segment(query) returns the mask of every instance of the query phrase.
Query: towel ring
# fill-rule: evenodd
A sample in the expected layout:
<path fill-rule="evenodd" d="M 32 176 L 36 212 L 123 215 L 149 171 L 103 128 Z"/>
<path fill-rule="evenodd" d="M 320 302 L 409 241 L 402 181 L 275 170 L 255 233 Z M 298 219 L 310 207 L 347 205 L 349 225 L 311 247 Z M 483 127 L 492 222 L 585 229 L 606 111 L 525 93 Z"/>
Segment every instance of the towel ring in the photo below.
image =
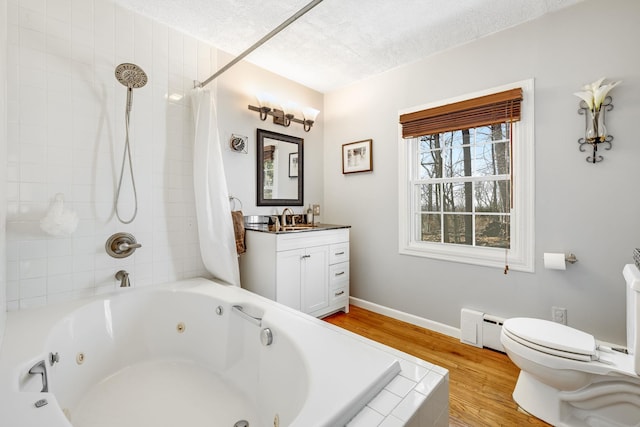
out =
<path fill-rule="evenodd" d="M 236 201 L 239 203 L 240 207 L 239 211 L 243 209 L 242 201 L 238 198 L 234 196 L 229 196 L 229 201 L 232 202 L 233 202 L 232 210 L 239 210 L 237 209 L 236 208 Z"/>

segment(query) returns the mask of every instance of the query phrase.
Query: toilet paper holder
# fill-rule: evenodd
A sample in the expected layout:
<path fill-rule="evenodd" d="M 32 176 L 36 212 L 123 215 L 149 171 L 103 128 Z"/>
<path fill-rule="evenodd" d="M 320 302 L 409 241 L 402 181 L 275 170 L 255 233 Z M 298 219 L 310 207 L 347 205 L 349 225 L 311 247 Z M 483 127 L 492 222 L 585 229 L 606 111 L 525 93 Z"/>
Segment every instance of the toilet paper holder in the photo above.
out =
<path fill-rule="evenodd" d="M 572 253 L 567 254 L 562 252 L 554 253 L 548 253 L 544 252 L 544 268 L 551 270 L 566 270 L 567 263 L 572 264 L 577 262 L 576 256 Z"/>
<path fill-rule="evenodd" d="M 569 253 L 569 254 L 565 256 L 565 260 L 570 263 L 573 264 L 577 262 L 578 261 L 576 257 L 573 253 Z"/>

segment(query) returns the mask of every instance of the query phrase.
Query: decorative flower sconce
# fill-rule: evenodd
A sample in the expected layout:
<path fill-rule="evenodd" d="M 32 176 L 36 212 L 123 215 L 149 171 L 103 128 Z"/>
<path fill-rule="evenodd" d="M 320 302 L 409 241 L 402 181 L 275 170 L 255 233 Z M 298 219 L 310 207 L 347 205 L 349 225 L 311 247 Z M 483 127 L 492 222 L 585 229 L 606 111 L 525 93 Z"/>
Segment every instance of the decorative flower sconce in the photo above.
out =
<path fill-rule="evenodd" d="M 310 107 L 305 107 L 301 109 L 298 105 L 292 102 L 288 102 L 283 104 L 278 103 L 270 94 L 262 93 L 256 95 L 259 106 L 248 105 L 249 110 L 260 112 L 260 120 L 265 121 L 269 115 L 273 117 L 273 123 L 286 127 L 290 126 L 291 122 L 302 124 L 305 132 L 309 132 L 320 111 Z M 301 110 L 303 118 L 301 119 L 296 118 L 294 113 Z"/>
<path fill-rule="evenodd" d="M 586 151 L 585 145 L 588 144 L 592 146 L 594 153 L 586 158 L 587 162 L 594 163 L 594 164 L 603 160 L 602 156 L 597 154 L 598 144 L 605 144 L 604 149 L 609 151 L 612 147 L 613 136 L 608 133 L 606 127 L 606 112 L 613 110 L 612 97 L 607 95 L 611 89 L 621 83 L 621 81 L 611 83 L 603 85 L 604 77 L 597 81 L 583 86 L 582 91 L 573 94 L 582 99 L 578 113 L 585 116 L 585 137 L 578 139 L 579 149 L 582 153 Z"/>

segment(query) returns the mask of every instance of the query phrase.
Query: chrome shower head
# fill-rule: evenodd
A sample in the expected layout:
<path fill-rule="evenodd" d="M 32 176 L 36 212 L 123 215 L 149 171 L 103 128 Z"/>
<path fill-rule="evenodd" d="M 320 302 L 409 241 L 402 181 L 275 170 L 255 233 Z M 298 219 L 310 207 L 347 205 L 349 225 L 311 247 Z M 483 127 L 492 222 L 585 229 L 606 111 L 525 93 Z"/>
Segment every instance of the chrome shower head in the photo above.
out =
<path fill-rule="evenodd" d="M 116 67 L 115 72 L 115 76 L 118 81 L 129 89 L 138 88 L 145 86 L 148 80 L 146 73 L 138 66 L 134 64 L 130 63 L 122 63 Z"/>
<path fill-rule="evenodd" d="M 146 73 L 137 65 L 130 63 L 122 63 L 115 68 L 115 78 L 122 84 L 127 87 L 127 96 L 126 107 L 127 117 L 131 110 L 132 106 L 132 93 L 134 88 L 140 88 L 146 85 L 148 79 Z"/>

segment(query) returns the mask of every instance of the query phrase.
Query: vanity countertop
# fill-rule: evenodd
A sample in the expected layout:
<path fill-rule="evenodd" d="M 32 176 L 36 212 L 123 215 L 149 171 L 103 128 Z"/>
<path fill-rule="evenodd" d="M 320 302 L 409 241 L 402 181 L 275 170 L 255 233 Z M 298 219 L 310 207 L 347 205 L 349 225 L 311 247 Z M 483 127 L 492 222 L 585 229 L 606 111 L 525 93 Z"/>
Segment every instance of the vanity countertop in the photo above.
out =
<path fill-rule="evenodd" d="M 303 232 L 310 232 L 319 231 L 348 228 L 352 227 L 349 225 L 345 225 L 327 224 L 319 223 L 311 227 L 297 227 L 294 229 L 283 229 L 276 230 L 275 227 L 276 226 L 264 224 L 249 224 L 245 225 L 245 230 L 262 232 L 276 234 L 296 233 Z"/>

